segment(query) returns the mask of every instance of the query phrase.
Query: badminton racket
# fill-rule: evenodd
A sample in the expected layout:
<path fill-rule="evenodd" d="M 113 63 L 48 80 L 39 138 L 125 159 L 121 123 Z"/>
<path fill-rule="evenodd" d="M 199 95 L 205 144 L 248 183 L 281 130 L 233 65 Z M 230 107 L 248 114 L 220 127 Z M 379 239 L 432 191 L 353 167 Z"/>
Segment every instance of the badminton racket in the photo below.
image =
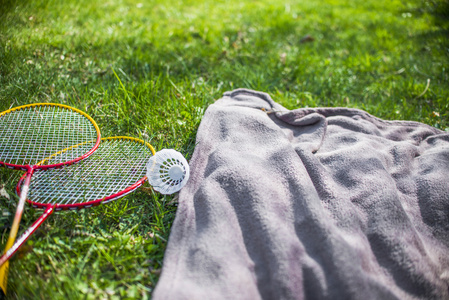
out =
<path fill-rule="evenodd" d="M 111 137 L 102 139 L 100 145 L 94 154 L 77 164 L 57 170 L 36 170 L 31 180 L 27 202 L 36 208 L 44 209 L 44 213 L 18 238 L 16 242 L 0 259 L 0 265 L 6 262 L 17 250 L 54 211 L 65 210 L 75 210 L 95 206 L 115 200 L 132 192 L 144 183 L 146 179 L 146 163 L 156 152 L 150 144 L 138 139 L 129 137 Z M 20 179 L 16 189 L 20 194 L 26 186 L 26 174 Z M 56 153 L 42 163 L 48 163 L 58 159 L 62 153 Z M 72 147 L 65 152 L 75 151 L 76 147 Z"/>
<path fill-rule="evenodd" d="M 4 252 L 7 253 L 13 245 L 16 238 L 25 202 L 29 188 L 30 181 L 35 171 L 58 168 L 75 163 L 88 157 L 97 149 L 100 142 L 100 131 L 94 120 L 85 113 L 79 110 L 65 105 L 48 103 L 39 103 L 16 107 L 0 113 L 0 165 L 8 168 L 26 171 L 15 215 Z M 9 263 L 0 265 L 0 287 L 5 295 Z M 57 158 L 37 164 L 54 153 L 58 153 Z"/>

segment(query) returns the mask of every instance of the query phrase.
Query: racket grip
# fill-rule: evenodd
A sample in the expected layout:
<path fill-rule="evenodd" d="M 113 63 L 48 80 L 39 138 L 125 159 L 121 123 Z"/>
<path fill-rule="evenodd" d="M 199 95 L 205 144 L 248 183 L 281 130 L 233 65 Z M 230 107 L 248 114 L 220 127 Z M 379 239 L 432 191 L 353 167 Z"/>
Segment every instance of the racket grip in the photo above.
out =
<path fill-rule="evenodd" d="M 9 261 L 6 261 L 0 268 L 0 299 L 4 299 L 6 297 L 7 285 L 7 279 L 9 268 Z"/>

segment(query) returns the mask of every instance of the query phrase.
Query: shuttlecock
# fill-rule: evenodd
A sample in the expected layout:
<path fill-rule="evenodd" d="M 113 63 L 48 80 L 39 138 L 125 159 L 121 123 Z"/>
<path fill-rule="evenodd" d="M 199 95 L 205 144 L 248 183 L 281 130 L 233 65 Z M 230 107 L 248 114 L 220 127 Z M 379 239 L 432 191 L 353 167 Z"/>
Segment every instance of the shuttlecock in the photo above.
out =
<path fill-rule="evenodd" d="M 180 190 L 187 182 L 189 178 L 189 166 L 182 154 L 175 150 L 171 149 L 163 149 L 150 158 L 147 164 L 147 174 L 148 182 L 152 185 L 153 189 L 163 194 L 172 194 Z"/>

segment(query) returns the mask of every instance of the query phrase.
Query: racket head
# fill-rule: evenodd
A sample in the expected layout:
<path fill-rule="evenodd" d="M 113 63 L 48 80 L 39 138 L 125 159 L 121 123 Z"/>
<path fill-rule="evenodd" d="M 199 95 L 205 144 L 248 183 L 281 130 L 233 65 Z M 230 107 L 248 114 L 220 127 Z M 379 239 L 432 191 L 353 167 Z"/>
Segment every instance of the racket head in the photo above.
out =
<path fill-rule="evenodd" d="M 30 166 L 35 169 L 46 169 L 57 168 L 75 163 L 90 156 L 99 146 L 101 137 L 99 128 L 95 121 L 87 114 L 77 109 L 63 104 L 47 103 L 34 103 L 13 108 L 0 113 L 0 165 L 12 169 L 28 170 Z M 59 155 L 59 160 L 53 160 L 42 163 L 43 159 L 60 151 L 64 152 L 64 155 Z M 66 151 L 69 147 L 75 145 L 74 151 Z"/>
<path fill-rule="evenodd" d="M 114 137 L 103 138 L 97 150 L 88 158 L 74 165 L 58 169 L 36 170 L 31 180 L 27 202 L 36 208 L 46 208 L 50 206 L 55 206 L 55 210 L 74 210 L 97 205 L 121 198 L 141 186 L 146 180 L 146 161 L 155 154 L 154 148 L 148 143 L 142 140 L 130 137 L 118 136 Z M 25 175 L 19 181 L 16 190 L 19 195 Z M 57 153 L 47 160 L 58 159 L 57 155 L 62 155 Z M 65 151 L 73 151 L 73 146 Z"/>

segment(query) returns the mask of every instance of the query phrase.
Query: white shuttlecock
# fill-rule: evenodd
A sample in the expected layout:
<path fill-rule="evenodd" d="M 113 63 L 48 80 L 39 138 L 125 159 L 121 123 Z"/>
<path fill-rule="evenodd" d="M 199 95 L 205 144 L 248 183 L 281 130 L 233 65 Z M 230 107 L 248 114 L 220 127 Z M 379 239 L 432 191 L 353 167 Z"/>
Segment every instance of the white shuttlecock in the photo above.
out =
<path fill-rule="evenodd" d="M 180 190 L 187 182 L 189 178 L 189 166 L 182 154 L 175 150 L 171 149 L 163 149 L 150 158 L 147 164 L 147 174 L 148 182 L 152 185 L 153 189 L 163 194 L 172 194 Z"/>

